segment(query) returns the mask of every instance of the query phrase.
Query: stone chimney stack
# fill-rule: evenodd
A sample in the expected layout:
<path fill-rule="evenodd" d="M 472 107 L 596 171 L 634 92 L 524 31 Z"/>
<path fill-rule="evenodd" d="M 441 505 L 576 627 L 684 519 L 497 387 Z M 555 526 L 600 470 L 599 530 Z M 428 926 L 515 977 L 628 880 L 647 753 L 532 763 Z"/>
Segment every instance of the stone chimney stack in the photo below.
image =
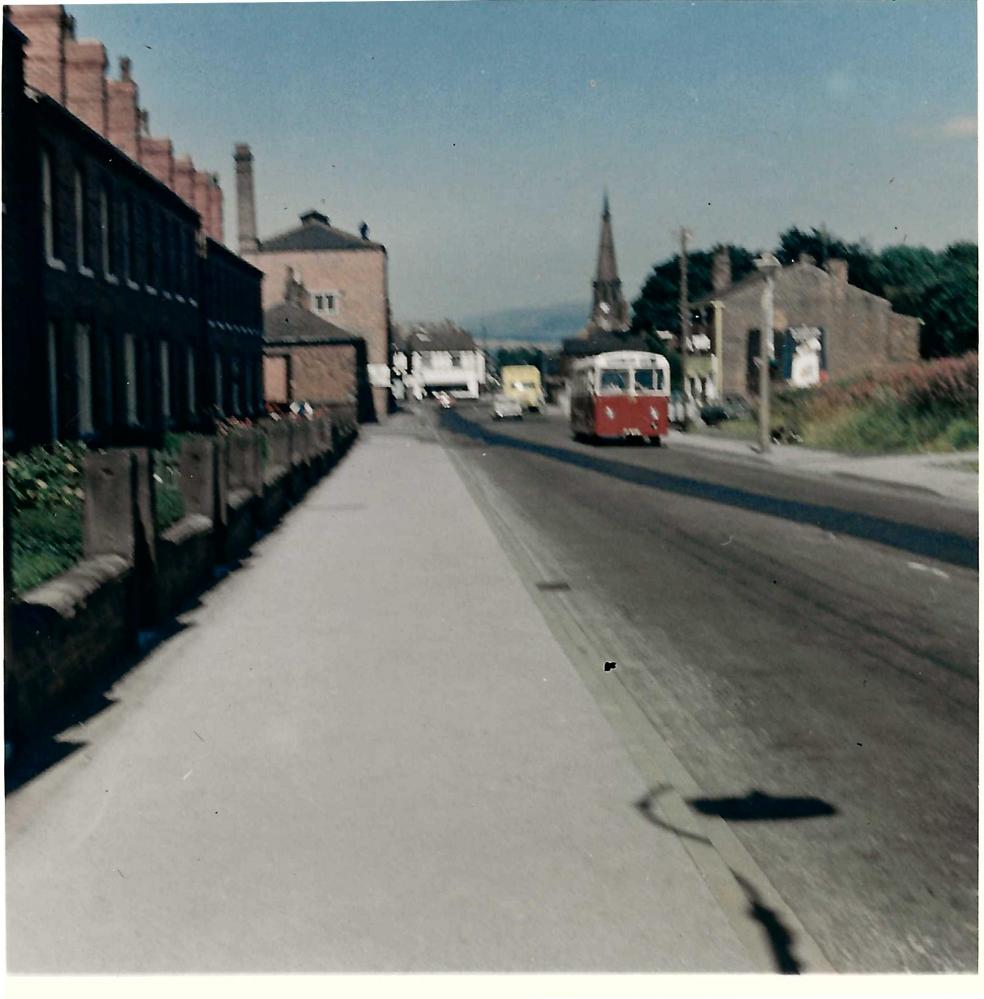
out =
<path fill-rule="evenodd" d="M 721 292 L 730 286 L 732 282 L 732 274 L 729 246 L 718 246 L 713 255 L 711 273 L 712 290 L 716 294 Z"/>
<path fill-rule="evenodd" d="M 236 144 L 234 156 L 236 172 L 237 194 L 238 232 L 239 254 L 256 253 L 258 248 L 255 196 L 253 169 L 253 158 L 249 144 Z"/>
<path fill-rule="evenodd" d="M 848 283 L 848 265 L 846 261 L 832 258 L 826 262 L 825 268 L 832 278 L 832 284 L 833 296 L 835 300 L 840 301 L 844 299 L 846 295 L 846 290 Z"/>

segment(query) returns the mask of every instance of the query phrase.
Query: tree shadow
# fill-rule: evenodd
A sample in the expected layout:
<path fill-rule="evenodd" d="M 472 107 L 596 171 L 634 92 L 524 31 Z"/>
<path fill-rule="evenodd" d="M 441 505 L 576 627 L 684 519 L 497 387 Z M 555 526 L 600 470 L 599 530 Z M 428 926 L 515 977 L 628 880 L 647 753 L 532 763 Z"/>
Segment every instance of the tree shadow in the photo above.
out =
<path fill-rule="evenodd" d="M 954 565 L 976 569 L 978 565 L 978 545 L 976 539 L 830 506 L 781 498 L 721 484 L 600 457 L 584 451 L 515 438 L 480 425 L 452 410 L 441 411 L 442 425 L 450 431 L 481 442 L 486 446 L 500 446 L 537 455 L 602 474 L 625 482 L 746 510 L 816 527 L 837 534 L 848 535 L 903 550 Z"/>

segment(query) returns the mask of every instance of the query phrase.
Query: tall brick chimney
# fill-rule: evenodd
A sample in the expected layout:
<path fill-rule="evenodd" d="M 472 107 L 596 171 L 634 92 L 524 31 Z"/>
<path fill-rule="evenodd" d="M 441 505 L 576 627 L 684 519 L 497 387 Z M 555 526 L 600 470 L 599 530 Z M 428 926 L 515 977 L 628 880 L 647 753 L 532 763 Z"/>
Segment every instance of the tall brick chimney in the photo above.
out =
<path fill-rule="evenodd" d="M 206 192 L 205 223 L 209 236 L 220 243 L 224 243 L 223 195 L 217 174 L 210 174 Z"/>
<path fill-rule="evenodd" d="M 46 94 L 64 105 L 66 97 L 65 42 L 74 38 L 74 21 L 66 13 L 62 5 L 13 5 L 8 8 L 11 23 L 28 37 L 25 65 L 25 82 L 30 86 Z"/>
<path fill-rule="evenodd" d="M 104 136 L 107 134 L 107 89 L 106 72 L 108 61 L 105 47 L 97 40 L 69 40 L 65 46 L 65 107 L 95 131 Z"/>
<path fill-rule="evenodd" d="M 254 182 L 253 171 L 253 158 L 249 144 L 236 144 L 234 156 L 236 171 L 237 195 L 238 242 L 240 254 L 255 253 L 258 249 Z"/>
<path fill-rule="evenodd" d="M 711 278 L 713 292 L 718 293 L 729 287 L 732 282 L 730 251 L 728 246 L 720 246 L 715 249 L 712 259 Z"/>
<path fill-rule="evenodd" d="M 139 162 L 139 145 L 140 123 L 137 86 L 131 75 L 131 65 L 129 57 L 121 57 L 119 63 L 120 79 L 107 81 L 107 138 L 133 160 Z"/>

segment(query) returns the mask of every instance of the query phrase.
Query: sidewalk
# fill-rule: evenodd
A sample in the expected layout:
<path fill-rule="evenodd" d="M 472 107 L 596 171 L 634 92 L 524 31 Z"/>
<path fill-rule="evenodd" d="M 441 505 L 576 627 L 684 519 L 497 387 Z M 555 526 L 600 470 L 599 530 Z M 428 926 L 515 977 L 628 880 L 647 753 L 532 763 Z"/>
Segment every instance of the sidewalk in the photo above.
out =
<path fill-rule="evenodd" d="M 541 616 L 442 448 L 404 418 L 368 430 L 343 463 L 227 578 L 181 619 L 184 627 L 114 688 L 115 704 L 65 736 L 84 745 L 8 799 L 8 962 L 12 972 L 568 971 L 703 972 L 768 970 L 747 952 L 678 837 L 644 820 L 633 805 L 649 790 Z"/>
<path fill-rule="evenodd" d="M 743 459 L 768 462 L 773 467 L 796 474 L 845 477 L 911 490 L 933 493 L 963 506 L 976 508 L 978 503 L 979 477 L 977 472 L 967 466 L 978 462 L 979 452 L 962 452 L 931 454 L 908 454 L 877 456 L 852 456 L 793 445 L 774 445 L 767 456 L 760 455 L 754 443 L 701 432 L 684 433 L 671 429 L 668 440 L 671 446 L 724 454 Z"/>

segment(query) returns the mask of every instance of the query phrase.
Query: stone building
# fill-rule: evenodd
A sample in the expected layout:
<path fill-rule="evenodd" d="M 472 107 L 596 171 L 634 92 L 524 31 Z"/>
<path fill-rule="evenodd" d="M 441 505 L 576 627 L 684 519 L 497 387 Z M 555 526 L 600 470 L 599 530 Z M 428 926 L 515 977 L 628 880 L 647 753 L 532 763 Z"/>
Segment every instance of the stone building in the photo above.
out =
<path fill-rule="evenodd" d="M 107 79 L 108 60 L 105 48 L 98 40 L 76 38 L 75 19 L 67 14 L 63 5 L 13 5 L 6 9 L 10 22 L 27 37 L 27 46 L 24 72 L 27 85 L 57 102 L 171 189 L 199 214 L 205 234 L 218 242 L 223 242 L 222 192 L 215 174 L 196 169 L 189 155 L 175 157 L 171 138 L 150 135 L 149 113 L 140 107 L 138 87 L 131 74 L 131 60 L 126 57 L 120 58 L 118 79 Z"/>
<path fill-rule="evenodd" d="M 831 259 L 823 269 L 805 254 L 797 263 L 782 268 L 774 280 L 774 379 L 791 383 L 793 370 L 807 372 L 814 366 L 798 355 L 814 349 L 818 380 L 847 377 L 899 363 L 919 360 L 919 319 L 895 313 L 889 301 L 850 284 L 846 261 Z M 713 293 L 691 304 L 703 320 L 694 326 L 694 336 L 706 335 L 712 344 L 720 343 L 723 394 L 756 394 L 758 341 L 761 326 L 764 279 L 758 272 L 732 284 L 727 250 L 717 253 L 712 270 Z"/>
<path fill-rule="evenodd" d="M 360 423 L 371 418 L 373 406 L 371 391 L 367 380 L 366 347 L 364 341 L 317 315 L 310 309 L 310 294 L 293 272 L 289 270 L 283 293 L 283 299 L 264 311 L 264 392 L 267 404 L 276 407 L 286 407 L 293 403 L 308 403 L 312 405 L 355 402 Z"/>
<path fill-rule="evenodd" d="M 60 439 L 82 438 L 95 445 L 152 441 L 168 429 L 210 429 L 216 410 L 246 416 L 260 412 L 261 337 L 260 272 L 202 233 L 200 215 L 171 189 L 53 98 L 25 87 L 23 73 L 24 34 L 5 24 L 3 94 L 3 229 L 4 409 L 5 447 L 16 449 Z M 216 394 L 214 370 L 228 370 L 242 389 L 225 399 Z M 236 273 L 235 291 L 227 296 L 220 290 L 230 281 L 219 272 Z"/>
<path fill-rule="evenodd" d="M 368 227 L 363 224 L 360 235 L 353 235 L 332 225 L 328 216 L 313 210 L 300 215 L 300 226 L 261 241 L 257 231 L 252 153 L 248 145 L 240 144 L 235 149 L 240 254 L 265 273 L 263 309 L 268 310 L 283 299 L 291 273 L 309 292 L 309 309 L 319 318 L 327 321 L 351 338 L 361 338 L 366 348 L 367 375 L 371 385 L 375 419 L 384 419 L 391 403 L 389 363 L 391 343 L 387 252 L 383 245 L 368 239 Z"/>

